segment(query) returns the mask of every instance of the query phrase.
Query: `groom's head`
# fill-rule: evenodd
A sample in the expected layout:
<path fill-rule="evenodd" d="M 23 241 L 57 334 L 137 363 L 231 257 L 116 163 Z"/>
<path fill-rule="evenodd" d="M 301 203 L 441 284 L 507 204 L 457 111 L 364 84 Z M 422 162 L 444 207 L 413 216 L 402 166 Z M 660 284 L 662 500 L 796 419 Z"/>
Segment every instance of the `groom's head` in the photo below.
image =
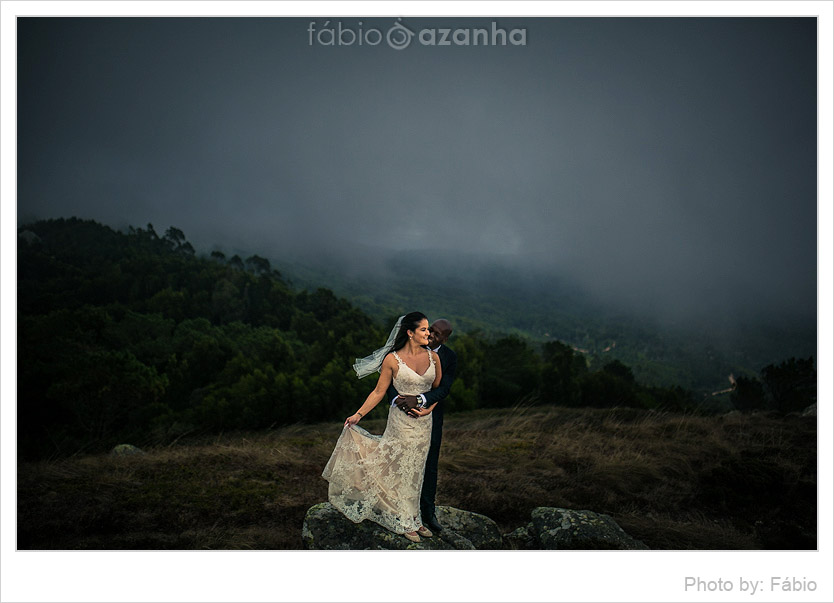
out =
<path fill-rule="evenodd" d="M 429 331 L 429 345 L 433 348 L 445 343 L 453 331 L 451 323 L 445 319 L 438 319 L 431 324 Z"/>

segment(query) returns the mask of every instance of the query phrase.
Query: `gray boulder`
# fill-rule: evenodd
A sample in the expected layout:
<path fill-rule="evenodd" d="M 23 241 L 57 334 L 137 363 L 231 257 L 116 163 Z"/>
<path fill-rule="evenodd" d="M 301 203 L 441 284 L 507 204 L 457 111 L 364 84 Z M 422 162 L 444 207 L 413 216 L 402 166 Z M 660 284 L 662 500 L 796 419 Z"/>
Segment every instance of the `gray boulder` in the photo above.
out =
<path fill-rule="evenodd" d="M 476 550 L 501 550 L 503 546 L 503 540 L 497 524 L 491 519 L 484 515 L 447 506 L 436 506 L 436 515 L 440 524 L 444 528 L 440 535 L 444 536 L 459 535 L 470 541 Z"/>
<path fill-rule="evenodd" d="M 510 549 L 517 550 L 536 550 L 542 548 L 535 536 L 534 528 L 532 522 L 524 526 L 520 527 L 509 533 L 503 535 L 503 540 Z"/>
<path fill-rule="evenodd" d="M 128 455 L 145 454 L 144 451 L 137 447 L 129 444 L 121 444 L 114 447 L 110 452 L 111 455 L 121 456 Z"/>
<path fill-rule="evenodd" d="M 622 529 L 610 516 L 590 511 L 548 507 L 538 507 L 532 510 L 530 523 L 504 537 L 512 548 L 543 550 L 649 550 L 646 545 L 625 533 Z"/>
<path fill-rule="evenodd" d="M 413 543 L 401 535 L 393 533 L 371 521 L 364 521 L 358 524 L 353 523 L 327 501 L 315 505 L 307 511 L 302 528 L 303 548 L 311 550 L 404 550 L 408 549 L 439 550 L 473 550 L 481 548 L 501 548 L 501 535 L 495 522 L 485 516 L 449 507 L 437 507 L 437 517 L 444 529 L 430 538 L 423 538 L 420 543 Z"/>
<path fill-rule="evenodd" d="M 41 243 L 42 240 L 37 234 L 30 230 L 26 230 L 18 234 L 19 239 L 30 245 L 37 243 Z"/>

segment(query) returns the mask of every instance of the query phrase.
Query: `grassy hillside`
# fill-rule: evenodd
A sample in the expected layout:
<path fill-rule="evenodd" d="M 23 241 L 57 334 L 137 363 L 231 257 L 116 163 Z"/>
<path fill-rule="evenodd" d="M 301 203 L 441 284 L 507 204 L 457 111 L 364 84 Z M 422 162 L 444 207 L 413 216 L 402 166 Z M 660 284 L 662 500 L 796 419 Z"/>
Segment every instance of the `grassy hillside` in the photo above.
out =
<path fill-rule="evenodd" d="M 627 409 L 571 409 L 549 406 L 475 411 L 447 416 L 440 462 L 439 503 L 483 513 L 496 520 L 504 533 L 525 524 L 535 506 L 559 506 L 608 513 L 629 533 L 654 549 L 804 549 L 816 547 L 816 418 L 740 413 L 708 417 Z M 298 549 L 304 512 L 312 505 L 326 499 L 326 483 L 320 476 L 341 428 L 341 423 L 323 423 L 261 432 L 229 434 L 146 450 L 147 454 L 125 457 L 102 455 L 20 464 L 18 475 L 18 549 Z M 385 421 L 379 418 L 363 423 L 372 432 L 381 433 Z"/>

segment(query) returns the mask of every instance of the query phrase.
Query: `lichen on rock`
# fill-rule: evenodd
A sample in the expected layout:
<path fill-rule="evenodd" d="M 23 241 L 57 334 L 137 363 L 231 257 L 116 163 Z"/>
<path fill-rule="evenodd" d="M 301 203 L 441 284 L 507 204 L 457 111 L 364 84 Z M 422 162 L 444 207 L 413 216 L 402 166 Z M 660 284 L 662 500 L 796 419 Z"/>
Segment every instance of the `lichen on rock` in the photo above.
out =
<path fill-rule="evenodd" d="M 111 450 L 110 454 L 113 455 L 120 456 L 140 454 L 145 454 L 144 451 L 137 447 L 129 444 L 121 444 L 116 446 Z"/>
<path fill-rule="evenodd" d="M 531 533 L 535 548 L 549 550 L 567 549 L 576 550 L 603 550 L 608 549 L 631 550 L 647 550 L 648 546 L 625 533 L 622 529 L 610 516 L 590 511 L 548 507 L 536 507 L 531 514 L 532 529 L 527 529 Z"/>

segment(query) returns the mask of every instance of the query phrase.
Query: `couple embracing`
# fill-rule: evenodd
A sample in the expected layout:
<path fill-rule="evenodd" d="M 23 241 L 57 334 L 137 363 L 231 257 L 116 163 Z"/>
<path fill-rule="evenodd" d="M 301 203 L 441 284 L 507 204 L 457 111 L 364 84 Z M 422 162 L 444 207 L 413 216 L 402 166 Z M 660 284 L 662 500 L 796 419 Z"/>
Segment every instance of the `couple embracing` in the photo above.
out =
<path fill-rule="evenodd" d="M 328 500 L 347 517 L 357 524 L 367 518 L 415 542 L 442 529 L 435 516 L 435 498 L 437 482 L 437 468 L 443 421 L 443 399 L 448 394 L 455 376 L 456 354 L 444 344 L 452 332 L 451 324 L 442 318 L 431 324 L 423 313 L 413 312 L 399 318 L 385 345 L 353 365 L 359 379 L 379 370 L 380 376 L 376 386 L 356 413 L 346 419 L 343 430 L 322 475 L 329 483 Z M 386 428 L 382 435 L 373 435 L 356 424 L 386 397 L 391 401 Z"/>

